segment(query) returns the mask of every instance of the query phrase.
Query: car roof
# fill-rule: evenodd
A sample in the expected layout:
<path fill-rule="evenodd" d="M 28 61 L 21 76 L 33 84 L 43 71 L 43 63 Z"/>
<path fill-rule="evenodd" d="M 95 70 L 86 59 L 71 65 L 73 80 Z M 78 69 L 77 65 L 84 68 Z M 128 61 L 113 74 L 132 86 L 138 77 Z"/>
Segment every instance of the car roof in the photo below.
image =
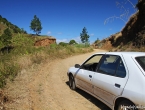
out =
<path fill-rule="evenodd" d="M 141 56 L 145 56 L 145 52 L 99 52 L 95 54 L 105 54 L 118 55 L 128 56 L 135 57 Z"/>

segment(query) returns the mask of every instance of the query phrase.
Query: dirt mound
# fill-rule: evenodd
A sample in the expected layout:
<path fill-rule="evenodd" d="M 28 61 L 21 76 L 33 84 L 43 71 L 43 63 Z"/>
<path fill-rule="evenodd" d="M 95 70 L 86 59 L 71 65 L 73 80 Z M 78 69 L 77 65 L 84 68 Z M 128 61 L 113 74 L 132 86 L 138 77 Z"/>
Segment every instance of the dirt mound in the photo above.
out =
<path fill-rule="evenodd" d="M 49 37 L 49 38 L 42 39 L 35 42 L 34 46 L 49 46 L 51 44 L 56 43 L 56 39 L 54 38 Z"/>

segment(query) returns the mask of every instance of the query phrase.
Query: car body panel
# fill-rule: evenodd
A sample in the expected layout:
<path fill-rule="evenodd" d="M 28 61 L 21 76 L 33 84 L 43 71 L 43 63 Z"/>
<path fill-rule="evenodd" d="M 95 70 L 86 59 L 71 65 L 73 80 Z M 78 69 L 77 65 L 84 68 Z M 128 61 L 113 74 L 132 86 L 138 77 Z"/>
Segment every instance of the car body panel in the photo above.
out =
<path fill-rule="evenodd" d="M 116 97 L 122 94 L 122 93 L 127 81 L 127 76 L 125 79 L 112 76 L 96 73 L 93 80 L 93 85 L 95 86 L 94 89 L 94 94 L 99 96 L 110 104 L 113 105 L 113 101 L 115 98 Z M 119 84 L 120 86 L 119 88 L 115 86 L 115 84 Z M 99 91 L 101 92 L 98 92 Z"/>
<path fill-rule="evenodd" d="M 92 93 L 93 93 L 92 83 L 93 75 L 94 77 L 94 72 L 89 71 L 81 69 L 76 73 L 76 77 L 75 78 L 77 83 L 76 84 L 81 87 Z"/>
<path fill-rule="evenodd" d="M 120 57 L 122 60 L 124 64 L 126 70 L 126 74 L 125 78 L 121 78 L 108 75 L 100 73 L 96 73 L 94 76 L 93 83 L 94 87 L 95 85 L 94 90 L 94 94 L 99 96 L 103 99 L 108 103 L 111 105 L 115 104 L 114 103 L 114 100 L 116 97 L 121 95 L 126 84 L 128 79 L 128 70 L 126 66 L 125 62 L 122 55 L 118 55 L 116 56 L 120 56 Z M 109 55 L 113 55 L 111 54 L 106 54 Z M 118 87 L 119 86 L 121 87 Z M 98 92 L 99 91 L 101 92 Z"/>
<path fill-rule="evenodd" d="M 139 105 L 140 105 L 140 104 L 145 106 L 144 98 L 145 94 L 145 78 L 140 68 L 136 65 L 135 60 L 132 60 L 136 57 L 134 56 L 135 57 L 126 56 L 125 58 L 129 71 L 129 79 L 130 79 L 132 80 L 128 80 L 128 81 L 125 87 L 123 92 L 122 97 L 126 97 L 134 103 L 134 104 Z"/>

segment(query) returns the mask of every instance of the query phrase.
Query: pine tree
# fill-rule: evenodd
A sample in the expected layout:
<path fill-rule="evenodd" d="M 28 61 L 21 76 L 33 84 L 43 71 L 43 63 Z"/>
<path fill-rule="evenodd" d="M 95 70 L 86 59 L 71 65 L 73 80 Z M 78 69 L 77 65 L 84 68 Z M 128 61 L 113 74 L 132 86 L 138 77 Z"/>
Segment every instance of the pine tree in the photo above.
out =
<path fill-rule="evenodd" d="M 82 33 L 80 33 L 80 38 L 82 42 L 82 43 L 89 44 L 89 38 L 90 36 L 86 33 L 88 33 L 86 28 L 84 27 L 82 31 Z"/>
<path fill-rule="evenodd" d="M 42 29 L 41 22 L 37 16 L 35 15 L 34 14 L 34 18 L 31 22 L 31 26 L 30 24 L 31 31 L 32 30 L 37 34 L 35 35 L 39 35 L 40 34 Z"/>

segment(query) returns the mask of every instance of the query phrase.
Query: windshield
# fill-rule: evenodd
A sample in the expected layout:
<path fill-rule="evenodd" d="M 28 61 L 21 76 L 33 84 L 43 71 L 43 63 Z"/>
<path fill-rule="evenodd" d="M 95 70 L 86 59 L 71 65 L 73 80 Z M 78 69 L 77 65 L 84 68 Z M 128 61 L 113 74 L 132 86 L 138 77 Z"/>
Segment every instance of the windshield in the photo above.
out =
<path fill-rule="evenodd" d="M 137 57 L 135 58 L 140 65 L 145 72 L 145 56 L 141 56 L 143 57 Z"/>

